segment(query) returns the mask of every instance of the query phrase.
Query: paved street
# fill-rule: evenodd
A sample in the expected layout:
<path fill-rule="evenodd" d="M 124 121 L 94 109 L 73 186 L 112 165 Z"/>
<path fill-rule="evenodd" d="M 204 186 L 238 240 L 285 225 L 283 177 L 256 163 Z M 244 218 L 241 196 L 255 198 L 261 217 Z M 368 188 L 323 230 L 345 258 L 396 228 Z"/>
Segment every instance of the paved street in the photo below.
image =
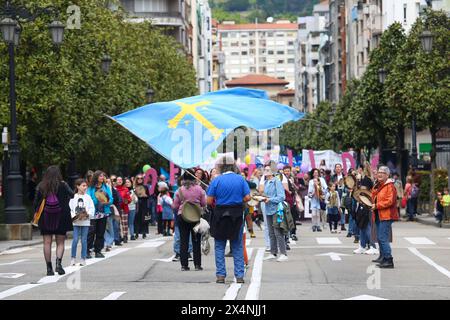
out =
<path fill-rule="evenodd" d="M 91 300 L 112 299 L 181 299 L 197 300 L 248 299 L 330 299 L 334 300 L 354 298 L 410 299 L 450 299 L 450 230 L 415 223 L 399 222 L 394 225 L 393 254 L 396 269 L 374 269 L 370 261 L 374 256 L 356 255 L 351 252 L 356 248 L 352 238 L 346 238 L 345 233 L 331 234 L 328 229 L 321 233 L 313 233 L 307 223 L 300 227 L 299 241 L 292 243 L 288 262 L 263 261 L 264 248 L 263 233 L 257 229 L 257 238 L 248 240 L 248 249 L 251 261 L 243 286 L 233 282 L 232 259 L 227 257 L 228 277 L 225 285 L 215 284 L 215 269 L 213 252 L 203 258 L 204 271 L 181 272 L 179 263 L 171 262 L 173 237 L 157 237 L 153 226 L 150 239 L 133 241 L 106 254 L 106 259 L 90 259 L 86 267 L 65 267 L 67 275 L 46 277 L 41 245 L 14 249 L 0 253 L 0 299 L 87 299 Z M 70 240 L 67 240 L 63 265 L 68 266 L 70 261 Z"/>

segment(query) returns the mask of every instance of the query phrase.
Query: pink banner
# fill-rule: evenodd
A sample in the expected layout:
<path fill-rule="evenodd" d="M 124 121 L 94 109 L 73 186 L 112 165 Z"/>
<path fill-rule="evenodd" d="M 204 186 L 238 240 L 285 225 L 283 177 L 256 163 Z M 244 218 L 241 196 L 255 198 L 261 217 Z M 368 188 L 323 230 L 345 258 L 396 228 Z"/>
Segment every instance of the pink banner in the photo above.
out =
<path fill-rule="evenodd" d="M 147 185 L 150 179 L 150 175 L 152 179 L 151 178 L 152 183 L 151 186 L 150 195 L 152 195 L 154 193 L 155 189 L 158 179 L 158 175 L 157 171 L 153 168 L 147 170 L 144 177 L 144 184 L 146 184 Z"/>
<path fill-rule="evenodd" d="M 287 153 L 289 164 L 289 166 L 293 167 L 293 154 L 292 150 L 289 150 L 288 148 Z"/>
<path fill-rule="evenodd" d="M 176 184 L 175 177 L 175 175 L 179 173 L 179 168 L 175 166 L 176 165 L 172 162 L 170 162 L 170 180 L 169 182 L 172 186 Z"/>

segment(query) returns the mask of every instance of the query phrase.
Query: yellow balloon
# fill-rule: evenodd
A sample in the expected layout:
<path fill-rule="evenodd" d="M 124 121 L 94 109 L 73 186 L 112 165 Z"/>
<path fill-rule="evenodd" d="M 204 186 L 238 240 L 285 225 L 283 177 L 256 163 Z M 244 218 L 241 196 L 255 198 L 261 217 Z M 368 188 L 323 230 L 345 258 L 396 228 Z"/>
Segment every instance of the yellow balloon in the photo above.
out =
<path fill-rule="evenodd" d="M 251 162 L 251 156 L 250 155 L 246 155 L 244 159 L 245 162 L 248 166 Z"/>

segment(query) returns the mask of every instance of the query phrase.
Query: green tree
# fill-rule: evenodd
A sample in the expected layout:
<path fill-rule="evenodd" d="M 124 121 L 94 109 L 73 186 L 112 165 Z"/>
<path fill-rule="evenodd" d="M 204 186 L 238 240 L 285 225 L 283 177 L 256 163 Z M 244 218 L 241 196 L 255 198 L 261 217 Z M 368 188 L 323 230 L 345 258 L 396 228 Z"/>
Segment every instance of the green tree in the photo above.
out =
<path fill-rule="evenodd" d="M 154 88 L 156 101 L 166 101 L 196 94 L 195 71 L 185 57 L 178 52 L 182 49 L 173 39 L 162 34 L 161 30 L 148 23 L 130 23 L 125 20 L 126 16 L 122 11 L 113 12 L 106 8 L 102 0 L 80 0 L 76 2 L 81 9 L 81 30 L 66 30 L 64 42 L 59 50 L 53 47 L 47 29 L 51 18 L 43 17 L 24 25 L 20 45 L 16 50 L 17 98 L 19 129 L 22 157 L 28 164 L 41 168 L 51 164 L 66 165 L 71 155 L 75 155 L 80 171 L 90 168 L 99 168 L 110 171 L 125 163 L 132 171 L 151 159 L 163 164 L 163 160 L 150 150 L 148 146 L 105 116 L 118 114 L 145 105 L 145 93 L 149 83 Z M 0 87 L 5 89 L 0 91 L 0 123 L 6 126 L 9 122 L 8 84 L 7 79 L 8 66 L 6 46 L 2 43 L 0 47 Z M 101 70 L 100 62 L 106 50 L 113 60 L 110 75 L 104 75 Z M 61 13 L 61 20 L 66 19 L 65 12 L 71 1 L 65 0 L 56 0 L 51 2 Z M 29 2 L 25 0 L 21 2 L 30 7 L 49 4 L 44 0 Z"/>

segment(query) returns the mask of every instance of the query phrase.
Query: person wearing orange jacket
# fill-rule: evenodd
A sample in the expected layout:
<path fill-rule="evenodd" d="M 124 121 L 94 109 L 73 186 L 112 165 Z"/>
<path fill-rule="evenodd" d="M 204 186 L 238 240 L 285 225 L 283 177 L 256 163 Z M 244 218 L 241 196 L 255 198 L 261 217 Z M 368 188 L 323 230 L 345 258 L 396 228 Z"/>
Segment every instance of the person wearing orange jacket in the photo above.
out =
<path fill-rule="evenodd" d="M 377 230 L 377 236 L 380 249 L 380 255 L 377 259 L 372 261 L 378 263 L 377 267 L 384 268 L 394 268 L 393 258 L 391 253 L 390 240 L 392 222 L 399 220 L 397 205 L 397 192 L 393 180 L 389 178 L 390 174 L 390 169 L 385 166 L 381 166 L 377 171 L 376 179 L 377 178 L 376 183 L 372 190 L 373 210 L 372 222 L 375 222 Z"/>

